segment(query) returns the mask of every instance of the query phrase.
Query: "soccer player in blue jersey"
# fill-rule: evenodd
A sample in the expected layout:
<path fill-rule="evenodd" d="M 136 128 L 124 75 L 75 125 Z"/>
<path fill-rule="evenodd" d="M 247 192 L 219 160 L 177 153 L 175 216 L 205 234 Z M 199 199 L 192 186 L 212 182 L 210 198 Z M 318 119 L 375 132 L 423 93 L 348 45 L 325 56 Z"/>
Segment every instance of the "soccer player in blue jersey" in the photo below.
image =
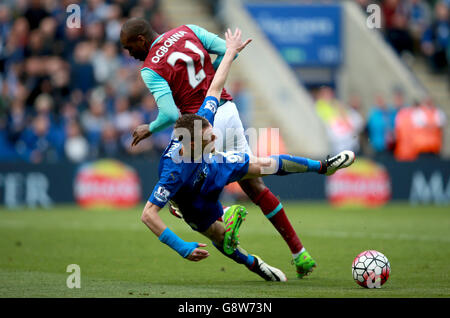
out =
<path fill-rule="evenodd" d="M 159 179 L 143 211 L 142 220 L 159 239 L 179 253 L 183 257 L 193 261 L 199 261 L 209 256 L 208 250 L 203 249 L 207 244 L 192 242 L 185 242 L 167 227 L 158 215 L 159 210 L 170 201 L 176 204 L 182 213 L 184 219 L 192 228 L 209 238 L 217 249 L 238 263 L 246 265 L 249 269 L 268 281 L 286 281 L 286 276 L 282 271 L 267 264 L 259 257 L 248 253 L 238 245 L 236 236 L 242 220 L 246 213 L 245 208 L 236 206 L 229 209 L 224 218 L 225 224 L 217 220 L 223 215 L 223 208 L 218 199 L 226 184 L 237 181 L 265 176 L 270 174 L 285 175 L 293 173 L 314 172 L 330 175 L 338 169 L 346 167 L 353 163 L 355 156 L 350 150 L 322 162 L 304 158 L 285 155 L 273 156 L 269 158 L 257 158 L 243 152 L 215 152 L 214 145 L 215 137 L 212 128 L 215 113 L 220 107 L 219 98 L 233 59 L 250 41 L 242 42 L 239 29 L 233 34 L 228 30 L 226 34 L 227 50 L 213 80 L 198 114 L 189 114 L 181 116 L 175 124 L 174 138 L 164 152 L 159 165 Z M 310 267 L 305 269 L 305 273 L 311 272 L 316 262 L 312 262 Z M 304 249 L 304 254 L 311 258 Z"/>

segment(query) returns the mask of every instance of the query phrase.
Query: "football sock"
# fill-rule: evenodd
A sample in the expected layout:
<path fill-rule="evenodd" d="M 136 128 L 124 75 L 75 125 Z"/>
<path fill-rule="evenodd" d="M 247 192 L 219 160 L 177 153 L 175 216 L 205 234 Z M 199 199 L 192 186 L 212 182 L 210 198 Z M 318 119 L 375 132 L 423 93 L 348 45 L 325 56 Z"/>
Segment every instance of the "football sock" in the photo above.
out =
<path fill-rule="evenodd" d="M 275 155 L 270 157 L 274 158 L 278 163 L 277 168 L 276 175 L 285 175 L 294 173 L 315 172 L 322 174 L 326 172 L 327 168 L 325 163 L 323 162 L 306 158 L 293 156 L 284 154 L 280 155 Z"/>
<path fill-rule="evenodd" d="M 281 203 L 271 191 L 267 188 L 266 188 L 256 196 L 257 197 L 251 200 L 260 207 L 264 214 L 269 220 L 281 235 L 291 250 L 292 254 L 298 253 L 302 250 L 303 246 L 295 231 L 291 225 L 288 219 Z"/>
<path fill-rule="evenodd" d="M 215 247 L 223 254 L 227 257 L 230 258 L 236 262 L 240 264 L 243 264 L 250 268 L 253 266 L 254 262 L 254 257 L 246 252 L 245 250 L 238 246 L 233 253 L 233 254 L 229 255 L 225 253 L 222 246 L 219 246 L 212 242 Z"/>
<path fill-rule="evenodd" d="M 307 250 L 303 247 L 298 253 L 294 253 L 292 254 L 293 258 L 294 259 L 295 259 L 303 252 Z"/>

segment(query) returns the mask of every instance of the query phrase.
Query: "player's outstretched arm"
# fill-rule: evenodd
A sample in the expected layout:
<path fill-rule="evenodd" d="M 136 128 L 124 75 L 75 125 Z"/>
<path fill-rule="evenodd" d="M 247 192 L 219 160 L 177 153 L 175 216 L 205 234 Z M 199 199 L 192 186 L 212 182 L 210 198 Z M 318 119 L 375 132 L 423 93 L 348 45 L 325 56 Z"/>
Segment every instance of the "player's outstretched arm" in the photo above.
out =
<path fill-rule="evenodd" d="M 148 201 L 142 213 L 141 221 L 159 238 L 159 240 L 169 246 L 176 251 L 183 257 L 191 261 L 199 261 L 209 256 L 209 252 L 197 247 L 203 247 L 207 246 L 206 244 L 194 242 L 185 242 L 169 229 L 164 223 L 158 214 L 160 207 Z"/>
<path fill-rule="evenodd" d="M 242 43 L 241 34 L 241 30 L 237 28 L 233 34 L 229 28 L 225 34 L 227 49 L 223 58 L 218 68 L 211 84 L 207 92 L 207 96 L 212 96 L 219 99 L 223 88 L 225 84 L 231 65 L 237 53 L 243 50 L 243 49 L 253 40 L 249 39 Z"/>

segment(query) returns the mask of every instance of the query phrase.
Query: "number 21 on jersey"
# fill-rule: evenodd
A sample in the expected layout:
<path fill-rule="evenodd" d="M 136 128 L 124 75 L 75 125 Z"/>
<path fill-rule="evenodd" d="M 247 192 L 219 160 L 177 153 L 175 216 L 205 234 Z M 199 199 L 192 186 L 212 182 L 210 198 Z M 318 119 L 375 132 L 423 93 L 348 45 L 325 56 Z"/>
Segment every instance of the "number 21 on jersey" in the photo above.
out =
<path fill-rule="evenodd" d="M 174 52 L 168 57 L 167 61 L 173 68 L 179 59 L 180 59 L 186 63 L 187 70 L 189 83 L 194 90 L 206 77 L 205 71 L 202 69 L 196 73 L 195 68 L 194 62 L 193 58 L 186 54 L 181 52 Z M 199 55 L 202 67 L 204 66 L 204 53 L 193 43 L 187 40 L 184 47 L 190 50 Z"/>

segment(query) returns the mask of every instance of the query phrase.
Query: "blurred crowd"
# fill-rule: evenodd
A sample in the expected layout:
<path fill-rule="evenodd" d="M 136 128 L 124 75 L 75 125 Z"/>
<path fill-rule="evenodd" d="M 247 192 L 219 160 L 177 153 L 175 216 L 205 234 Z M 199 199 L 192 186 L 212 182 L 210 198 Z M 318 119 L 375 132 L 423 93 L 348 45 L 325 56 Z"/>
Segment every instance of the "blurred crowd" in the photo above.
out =
<path fill-rule="evenodd" d="M 133 60 L 119 45 L 120 26 L 130 17 L 143 17 L 150 21 L 156 32 L 163 33 L 169 29 L 167 18 L 161 13 L 159 0 L 1 0 L 0 7 L 0 161 L 52 162 L 66 160 L 76 162 L 103 157 L 157 157 L 167 144 L 171 133 L 170 128 L 143 141 L 136 147 L 130 148 L 132 129 L 142 123 L 148 123 L 155 119 L 158 112 L 155 101 L 139 75 L 140 62 Z M 385 96 L 378 96 L 371 107 L 362 107 L 360 98 L 355 95 L 348 101 L 339 101 L 330 87 L 322 87 L 315 92 L 317 112 L 327 125 L 335 152 L 346 148 L 366 155 L 392 153 L 398 160 L 414 160 L 421 153 L 439 153 L 442 143 L 442 128 L 445 123 L 445 117 L 429 99 L 407 105 L 401 89 L 396 89 L 388 102 Z M 363 8 L 374 2 L 381 4 L 385 36 L 399 54 L 407 53 L 424 55 L 428 60 L 432 71 L 439 72 L 448 71 L 450 49 L 449 0 L 426 1 L 420 0 L 385 0 L 381 1 L 357 0 Z M 231 92 L 239 106 L 245 129 L 251 124 L 251 98 L 242 81 L 230 83 Z M 66 10 L 71 3 L 80 6 L 81 27 L 68 27 L 67 20 L 74 12 Z M 367 114 L 362 109 L 371 109 Z"/>
<path fill-rule="evenodd" d="M 120 46 L 119 38 L 121 25 L 128 17 L 146 17 L 158 33 L 168 30 L 167 22 L 159 8 L 159 0 L 1 0 L 0 7 L 0 160 L 7 161 L 19 160 L 36 163 L 69 160 L 76 162 L 99 157 L 142 156 L 155 156 L 166 146 L 170 136 L 170 131 L 164 131 L 142 142 L 136 147 L 130 148 L 132 130 L 139 124 L 147 123 L 156 118 L 158 112 L 155 102 L 139 75 L 139 63 L 131 58 Z M 68 27 L 67 20 L 74 11 L 65 12 L 69 4 L 77 4 L 80 9 L 81 27 Z"/>
<path fill-rule="evenodd" d="M 389 102 L 383 95 L 378 95 L 370 107 L 364 107 L 359 95 L 352 95 L 346 103 L 337 99 L 332 88 L 328 87 L 322 87 L 315 92 L 316 110 L 326 127 L 334 153 L 347 149 L 366 156 L 379 157 L 394 156 L 397 161 L 412 161 L 423 155 L 439 155 L 441 151 L 443 142 L 443 130 L 446 124 L 446 117 L 443 111 L 434 105 L 432 100 L 428 98 L 409 104 L 406 100 L 403 90 L 399 87 L 393 89 L 392 95 Z M 370 111 L 364 112 L 364 108 Z"/>
<path fill-rule="evenodd" d="M 170 128 L 155 134 L 131 148 L 131 133 L 137 125 L 153 121 L 158 113 L 156 103 L 140 77 L 140 62 L 135 60 L 121 47 L 119 39 L 122 24 L 131 17 L 141 17 L 147 19 L 158 34 L 169 30 L 168 22 L 160 8 L 160 0 L 0 0 L 0 161 L 51 162 L 66 160 L 77 162 L 104 157 L 139 157 L 156 159 L 168 144 L 171 133 Z M 230 82 L 230 90 L 239 104 L 245 126 L 249 126 L 251 100 L 242 81 Z M 73 5 L 77 5 L 80 10 L 80 27 L 77 27 Z"/>
<path fill-rule="evenodd" d="M 399 55 L 406 58 L 424 57 L 428 63 L 430 71 L 436 73 L 447 73 L 450 80 L 450 0 L 356 0 L 362 7 L 366 11 L 368 5 L 375 3 L 380 4 L 382 19 L 382 28 L 386 39 Z"/>
<path fill-rule="evenodd" d="M 421 154 L 440 154 L 443 142 L 443 132 L 446 122 L 446 117 L 443 111 L 435 106 L 431 97 L 408 104 L 401 88 L 393 88 L 392 95 L 388 97 L 379 94 L 369 107 L 361 107 L 361 102 L 358 96 L 354 96 L 347 102 L 337 101 L 330 89 L 320 89 L 317 98 L 317 111 L 325 121 L 330 132 L 337 132 L 336 136 L 332 137 L 334 146 L 340 148 L 342 144 L 347 145 L 353 149 L 366 155 L 382 155 L 393 154 L 397 160 L 406 161 L 416 160 Z M 441 74 L 447 74 L 450 81 L 450 0 L 356 0 L 365 12 L 370 4 L 378 4 L 381 9 L 382 31 L 386 40 L 400 56 L 407 60 L 413 58 L 424 58 L 428 64 L 430 72 Z M 335 108 L 335 120 L 329 120 L 324 110 Z M 334 107 L 323 107 L 324 99 L 326 105 L 334 105 Z M 369 109 L 365 114 L 361 109 Z"/>

